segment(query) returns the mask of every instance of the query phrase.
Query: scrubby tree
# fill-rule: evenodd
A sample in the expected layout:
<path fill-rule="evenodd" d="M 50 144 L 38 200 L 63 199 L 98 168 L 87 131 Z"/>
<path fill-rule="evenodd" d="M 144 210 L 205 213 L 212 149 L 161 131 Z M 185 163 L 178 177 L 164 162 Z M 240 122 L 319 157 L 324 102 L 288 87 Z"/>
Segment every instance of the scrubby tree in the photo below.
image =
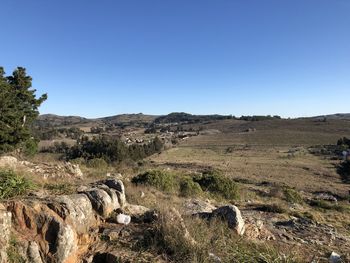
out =
<path fill-rule="evenodd" d="M 0 152 L 6 152 L 25 145 L 33 145 L 33 141 L 30 130 L 32 123 L 39 114 L 38 107 L 47 99 L 47 95 L 45 94 L 38 98 L 36 98 L 36 90 L 32 88 L 32 78 L 26 74 L 25 68 L 19 67 L 13 72 L 12 76 L 5 76 L 4 68 L 0 67 Z"/>

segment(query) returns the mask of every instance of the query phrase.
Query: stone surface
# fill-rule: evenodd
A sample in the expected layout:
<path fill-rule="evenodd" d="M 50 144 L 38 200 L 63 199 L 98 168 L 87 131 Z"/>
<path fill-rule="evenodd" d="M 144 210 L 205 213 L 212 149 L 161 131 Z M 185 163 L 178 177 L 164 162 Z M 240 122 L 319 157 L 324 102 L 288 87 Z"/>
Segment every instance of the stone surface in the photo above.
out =
<path fill-rule="evenodd" d="M 5 207 L 1 204 L 0 205 L 0 254 L 0 263 L 3 263 L 7 262 L 7 255 L 6 250 L 7 250 L 10 237 L 11 229 L 11 213 L 7 211 L 6 211 Z"/>
<path fill-rule="evenodd" d="M 189 232 L 181 215 L 177 209 L 173 208 L 172 207 L 169 211 L 167 218 L 167 220 L 169 220 L 171 224 L 171 225 L 176 226 L 178 227 L 178 231 L 183 235 L 185 239 L 193 245 L 197 244 L 197 243 L 192 237 Z"/>
<path fill-rule="evenodd" d="M 16 158 L 12 156 L 3 156 L 1 157 L 0 158 L 0 167 L 5 168 L 16 168 L 17 164 L 18 166 L 18 162 L 17 158 Z"/>
<path fill-rule="evenodd" d="M 108 179 L 101 182 L 102 183 L 110 188 L 115 190 L 117 195 L 120 207 L 122 207 L 123 208 L 126 204 L 125 188 L 123 182 L 120 180 L 116 178 L 112 178 L 114 179 Z"/>
<path fill-rule="evenodd" d="M 32 173 L 45 179 L 50 178 L 79 178 L 77 179 L 83 178 L 83 174 L 79 167 L 79 165 L 70 163 L 71 162 L 65 162 L 60 164 L 38 163 L 34 163 L 26 161 L 21 161 L 16 158 L 12 156 L 2 156 L 0 159 L 0 167 L 5 168 L 9 168 L 15 170 L 24 170 L 30 173 Z"/>
<path fill-rule="evenodd" d="M 225 219 L 223 220 L 227 221 L 229 227 L 235 230 L 239 235 L 243 235 L 245 231 L 245 224 L 240 211 L 236 206 L 232 205 L 227 205 L 218 208 L 212 211 L 211 216 L 212 217 Z"/>
<path fill-rule="evenodd" d="M 96 220 L 93 208 L 91 203 L 87 195 L 83 194 L 75 194 L 73 195 L 65 195 L 54 198 L 52 202 L 48 203 L 48 206 L 58 214 L 62 218 L 73 226 L 77 233 L 82 234 L 88 231 L 89 226 L 96 224 Z"/>
<path fill-rule="evenodd" d="M 333 251 L 330 256 L 329 261 L 331 263 L 340 263 L 342 262 L 341 257 L 340 255 Z"/>
<path fill-rule="evenodd" d="M 92 205 L 93 209 L 97 211 L 102 217 L 107 217 L 116 209 L 120 207 L 116 193 L 112 191 L 106 192 L 106 189 L 95 188 L 91 188 L 81 193 L 85 193 L 88 197 Z"/>
<path fill-rule="evenodd" d="M 74 257 L 77 250 L 77 240 L 75 236 L 75 233 L 73 229 L 70 225 L 60 224 L 60 225 L 56 241 L 56 248 L 55 257 L 58 263 L 62 263 L 69 262 L 73 260 L 72 258 Z"/>
<path fill-rule="evenodd" d="M 28 246 L 27 253 L 28 258 L 29 262 L 36 263 L 43 263 L 43 261 L 40 254 L 40 249 L 38 245 L 35 241 L 31 241 Z"/>
<path fill-rule="evenodd" d="M 212 204 L 211 204 L 209 200 L 191 199 L 190 199 L 186 201 L 184 205 L 186 215 L 192 215 L 200 213 L 210 213 L 217 208 Z"/>
<path fill-rule="evenodd" d="M 119 202 L 118 193 L 125 196 L 124 186 L 121 182 L 115 181 L 110 181 L 106 184 L 99 182 L 91 186 L 81 187 L 82 192 L 76 194 L 51 197 L 35 196 L 28 197 L 20 201 L 16 200 L 9 201 L 5 210 L 5 206 L 0 206 L 0 231 L 5 234 L 0 238 L 1 245 L 0 254 L 1 263 L 6 263 L 6 245 L 8 242 L 11 230 L 16 234 L 16 238 L 18 238 L 18 248 L 20 253 L 28 262 L 41 263 L 46 262 L 69 263 L 74 263 L 81 262 L 81 257 L 88 251 L 90 246 L 98 239 L 98 235 L 99 226 L 107 216 L 120 207 Z M 13 225 L 11 229 L 11 215 L 13 219 Z"/>

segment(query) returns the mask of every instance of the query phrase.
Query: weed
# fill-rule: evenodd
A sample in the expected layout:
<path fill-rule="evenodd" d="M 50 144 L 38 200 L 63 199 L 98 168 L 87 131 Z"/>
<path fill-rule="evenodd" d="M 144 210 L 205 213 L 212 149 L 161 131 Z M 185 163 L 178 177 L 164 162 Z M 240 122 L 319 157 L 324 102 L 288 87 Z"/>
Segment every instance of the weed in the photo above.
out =
<path fill-rule="evenodd" d="M 303 199 L 302 197 L 297 190 L 288 186 L 283 186 L 283 193 L 285 198 L 287 202 L 293 203 L 297 203 L 299 204 L 303 203 Z"/>
<path fill-rule="evenodd" d="M 0 170 L 0 199 L 5 199 L 12 198 L 14 197 L 23 195 L 34 189 L 36 187 L 34 183 L 28 179 L 22 176 L 20 176 L 13 171 L 11 170 Z"/>
<path fill-rule="evenodd" d="M 8 262 L 11 263 L 24 263 L 26 262 L 19 253 L 18 248 L 18 243 L 16 239 L 13 235 L 11 235 L 9 243 L 9 247 L 7 248 L 7 252 Z"/>
<path fill-rule="evenodd" d="M 76 188 L 74 185 L 67 183 L 49 183 L 44 185 L 44 188 L 48 190 L 53 194 L 58 195 L 67 194 L 71 194 L 75 192 Z"/>
<path fill-rule="evenodd" d="M 87 167 L 98 169 L 106 169 L 108 167 L 108 163 L 102 158 L 94 158 L 87 161 Z"/>

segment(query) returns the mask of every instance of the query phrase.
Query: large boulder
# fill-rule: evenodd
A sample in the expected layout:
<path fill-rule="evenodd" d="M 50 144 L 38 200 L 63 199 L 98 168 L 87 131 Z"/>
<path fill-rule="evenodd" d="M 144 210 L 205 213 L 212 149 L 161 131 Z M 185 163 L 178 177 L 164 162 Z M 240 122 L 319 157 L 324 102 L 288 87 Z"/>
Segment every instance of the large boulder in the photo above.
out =
<path fill-rule="evenodd" d="M 106 186 L 105 187 L 101 186 L 97 187 L 94 187 L 86 190 L 82 192 L 82 193 L 86 194 L 90 201 L 94 210 L 98 212 L 100 216 L 104 217 L 105 218 L 109 216 L 113 211 L 121 207 L 118 200 L 118 196 L 117 196 L 116 192 Z"/>
<path fill-rule="evenodd" d="M 123 182 L 120 180 L 115 178 L 113 179 L 108 179 L 101 182 L 99 182 L 107 186 L 111 189 L 115 190 L 115 191 L 117 195 L 120 206 L 121 207 L 123 208 L 126 204 L 125 188 Z"/>
<path fill-rule="evenodd" d="M 231 228 L 235 230 L 239 235 L 243 235 L 245 231 L 245 224 L 240 211 L 236 206 L 232 205 L 227 205 L 218 208 L 212 211 L 211 216 L 212 217 L 217 218 L 221 218 L 227 221 L 229 228 Z"/>

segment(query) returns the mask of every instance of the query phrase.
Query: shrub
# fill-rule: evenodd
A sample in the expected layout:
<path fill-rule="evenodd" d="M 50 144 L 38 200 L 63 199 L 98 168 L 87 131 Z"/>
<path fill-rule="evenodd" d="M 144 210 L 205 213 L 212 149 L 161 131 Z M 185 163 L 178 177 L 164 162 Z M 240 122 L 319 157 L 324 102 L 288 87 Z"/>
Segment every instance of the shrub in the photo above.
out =
<path fill-rule="evenodd" d="M 350 183 L 350 161 L 344 161 L 338 166 L 337 171 L 339 175 L 340 173 L 341 178 L 344 183 Z"/>
<path fill-rule="evenodd" d="M 27 156 L 34 156 L 38 151 L 38 143 L 35 139 L 31 138 L 24 143 L 23 149 L 23 153 Z"/>
<path fill-rule="evenodd" d="M 35 185 L 29 180 L 22 176 L 17 175 L 16 173 L 10 170 L 0 170 L 0 199 L 6 199 L 18 196 L 25 194 L 31 190 L 35 189 Z"/>
<path fill-rule="evenodd" d="M 176 181 L 173 174 L 170 173 L 165 171 L 157 170 L 151 170 L 139 175 L 138 175 L 132 179 L 132 183 L 138 185 L 140 184 L 154 187 L 160 190 L 168 192 L 172 192 L 175 190 L 176 186 Z"/>
<path fill-rule="evenodd" d="M 193 181 L 192 178 L 186 177 L 184 179 L 180 181 L 180 195 L 184 197 L 195 196 L 200 195 L 202 192 L 201 186 L 196 182 Z"/>
<path fill-rule="evenodd" d="M 299 204 L 303 203 L 303 199 L 301 195 L 300 195 L 298 191 L 290 187 L 286 186 L 284 186 L 283 189 L 283 193 L 285 198 L 287 202 L 293 203 L 297 203 Z"/>
<path fill-rule="evenodd" d="M 346 137 L 342 137 L 344 138 L 340 138 L 337 142 L 337 145 L 340 146 L 345 145 L 343 146 L 350 147 L 350 139 Z"/>
<path fill-rule="evenodd" d="M 236 183 L 232 180 L 224 176 L 217 171 L 207 171 L 202 174 L 202 175 L 194 177 L 194 182 L 197 182 L 201 187 L 203 191 L 207 191 L 216 195 L 223 197 L 227 199 L 237 199 L 238 197 L 238 187 Z"/>
<path fill-rule="evenodd" d="M 341 212 L 349 211 L 349 209 L 348 207 L 337 204 L 332 204 L 324 200 L 311 200 L 309 203 L 311 206 L 319 208 L 322 210 L 335 210 Z"/>
<path fill-rule="evenodd" d="M 281 206 L 277 204 L 265 204 L 263 205 L 257 206 L 256 209 L 257 210 L 265 212 L 278 213 L 285 213 L 286 211 L 286 209 Z"/>
<path fill-rule="evenodd" d="M 108 167 L 108 163 L 102 158 L 94 158 L 87 161 L 87 166 L 91 168 L 102 169 L 106 169 Z"/>

